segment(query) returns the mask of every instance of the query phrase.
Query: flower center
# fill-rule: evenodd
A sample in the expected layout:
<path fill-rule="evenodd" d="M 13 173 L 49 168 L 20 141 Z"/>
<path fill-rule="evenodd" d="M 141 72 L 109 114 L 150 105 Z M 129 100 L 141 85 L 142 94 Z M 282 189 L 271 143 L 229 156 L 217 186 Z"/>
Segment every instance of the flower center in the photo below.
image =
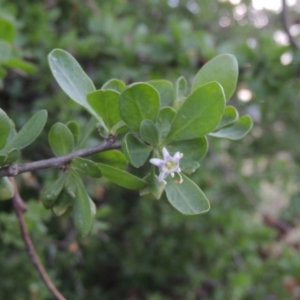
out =
<path fill-rule="evenodd" d="M 169 171 L 171 171 L 177 168 L 178 164 L 177 162 L 173 161 L 167 161 L 164 165 L 165 168 Z"/>

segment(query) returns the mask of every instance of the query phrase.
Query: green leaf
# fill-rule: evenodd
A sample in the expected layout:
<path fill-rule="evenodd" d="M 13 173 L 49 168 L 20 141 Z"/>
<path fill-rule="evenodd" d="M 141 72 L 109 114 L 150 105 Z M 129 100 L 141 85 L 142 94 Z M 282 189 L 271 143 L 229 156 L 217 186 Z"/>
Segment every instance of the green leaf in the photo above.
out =
<path fill-rule="evenodd" d="M 201 166 L 200 165 L 198 162 L 186 157 L 182 157 L 182 159 L 180 161 L 180 167 L 181 171 L 188 173 L 193 173 L 197 169 Z"/>
<path fill-rule="evenodd" d="M 226 100 L 229 100 L 235 90 L 237 82 L 238 74 L 238 64 L 236 59 L 233 55 L 229 54 L 222 54 L 217 56 L 205 64 L 199 71 L 195 77 L 192 87 L 193 92 L 201 86 L 210 82 L 215 81 L 219 83 L 223 87 L 225 95 Z"/>
<path fill-rule="evenodd" d="M 69 153 L 73 151 L 74 147 L 74 138 L 71 131 L 69 129 L 65 124 L 61 123 L 55 123 L 51 128 L 48 137 L 49 143 L 53 152 L 56 156 L 64 155 Z"/>
<path fill-rule="evenodd" d="M 47 120 L 47 111 L 45 110 L 41 110 L 33 115 L 30 119 L 22 128 L 19 132 L 10 139 L 4 148 L 1 152 L 4 151 L 12 149 L 12 148 L 16 148 L 20 150 L 24 148 L 33 142 L 39 135 L 42 131 L 44 127 Z"/>
<path fill-rule="evenodd" d="M 53 182 L 43 190 L 41 196 L 42 202 L 45 208 L 50 208 L 55 204 L 56 200 L 61 192 L 65 184 L 67 176 L 67 173 L 61 173 L 56 181 Z"/>
<path fill-rule="evenodd" d="M 140 191 L 140 195 L 150 199 L 160 199 L 163 192 L 165 188 L 165 184 L 159 180 L 158 176 L 151 172 L 151 173 L 147 175 L 144 179 L 145 180 L 146 180 L 148 184 L 145 188 Z"/>
<path fill-rule="evenodd" d="M 77 148 L 80 149 L 84 148 L 86 142 L 92 133 L 95 129 L 97 124 L 97 120 L 93 117 L 92 116 L 88 123 L 87 122 L 82 131 L 79 138 Z"/>
<path fill-rule="evenodd" d="M 94 178 L 100 178 L 102 175 L 101 171 L 95 162 L 92 161 L 84 158 L 78 157 L 77 157 L 72 160 L 71 165 L 72 168 L 78 171 L 80 171 Z"/>
<path fill-rule="evenodd" d="M 11 68 L 18 69 L 28 74 L 34 74 L 38 71 L 38 67 L 34 64 L 32 63 L 19 58 L 10 58 L 10 59 L 6 61 L 4 65 Z"/>
<path fill-rule="evenodd" d="M 137 83 L 132 85 L 122 92 L 119 99 L 119 109 L 120 115 L 123 121 L 127 124 L 130 129 L 137 131 L 139 130 L 141 122 L 146 119 L 155 121 L 160 105 L 160 99 L 157 90 L 150 85 L 145 83 Z"/>
<path fill-rule="evenodd" d="M 158 92 L 160 96 L 161 106 L 162 107 L 164 107 L 172 103 L 173 99 L 173 83 L 169 81 L 165 80 L 150 80 L 152 81 L 148 81 L 147 83 L 154 87 Z"/>
<path fill-rule="evenodd" d="M 73 180 L 75 181 L 77 190 L 76 196 L 74 200 L 73 209 L 73 214 L 74 222 L 76 227 L 80 232 L 82 236 L 83 237 L 87 235 L 91 229 L 92 225 L 93 218 L 94 208 L 91 201 L 81 180 L 77 174 L 73 174 Z"/>
<path fill-rule="evenodd" d="M 77 143 L 80 135 L 80 129 L 78 123 L 75 121 L 70 121 L 66 124 L 68 128 L 71 132 L 73 136 L 75 144 Z"/>
<path fill-rule="evenodd" d="M 118 107 L 119 97 L 120 94 L 118 92 L 111 90 L 97 90 L 87 95 L 87 100 L 90 105 L 94 110 L 103 120 L 107 128 L 110 130 L 112 129 L 114 125 L 121 121 L 121 117 L 120 116 Z"/>
<path fill-rule="evenodd" d="M 171 126 L 173 120 L 176 114 L 176 112 L 173 108 L 169 107 L 164 107 L 159 111 L 156 123 L 157 127 L 159 130 L 160 139 L 163 140 L 164 140 L 169 133 Z"/>
<path fill-rule="evenodd" d="M 224 138 L 232 140 L 238 140 L 242 138 L 248 134 L 252 128 L 253 127 L 253 123 L 252 118 L 248 115 L 244 115 L 246 116 L 241 117 L 238 121 L 231 125 L 231 126 L 223 128 L 215 132 L 208 134 L 211 136 L 220 138 Z"/>
<path fill-rule="evenodd" d="M 216 82 L 212 82 L 202 86 L 189 95 L 179 109 L 173 120 L 169 134 L 166 140 L 169 142 L 173 140 L 186 140 L 204 136 L 214 130 L 220 122 L 224 110 L 225 102 L 222 87 Z"/>
<path fill-rule="evenodd" d="M 140 132 L 141 138 L 147 143 L 154 146 L 158 145 L 159 141 L 159 134 L 158 129 L 153 121 L 149 120 L 145 120 L 141 122 Z"/>
<path fill-rule="evenodd" d="M 61 193 L 59 195 L 55 203 L 52 207 L 52 209 L 53 213 L 57 216 L 61 216 L 67 212 L 70 207 L 72 207 L 73 203 L 73 199 L 65 189 L 63 189 Z"/>
<path fill-rule="evenodd" d="M 11 181 L 10 181 L 8 177 L 0 177 L 0 201 L 3 201 L 11 199 L 14 195 L 14 187 Z"/>
<path fill-rule="evenodd" d="M 13 42 L 15 38 L 16 34 L 16 30 L 15 26 L 13 22 L 5 18 L 1 17 L 0 20 L 0 39 L 4 40 L 8 42 Z"/>
<path fill-rule="evenodd" d="M 206 212 L 210 209 L 210 205 L 208 200 L 205 195 L 199 187 L 191 180 L 182 173 L 183 181 L 181 184 L 176 183 L 174 179 L 170 175 L 167 179 L 167 183 L 165 188 L 167 197 L 172 206 L 176 208 L 180 212 L 184 214 L 191 215 L 200 214 Z"/>
<path fill-rule="evenodd" d="M 66 94 L 73 100 L 79 104 L 87 109 L 92 114 L 97 117 L 97 116 L 86 100 L 86 95 L 94 91 L 95 89 L 94 85 L 90 78 L 86 74 L 73 56 L 67 52 L 63 50 L 59 49 L 54 49 L 48 56 L 49 65 L 53 75 L 57 82 Z"/>
<path fill-rule="evenodd" d="M 10 131 L 12 126 L 10 121 L 6 113 L 0 108 L 0 149 L 2 149 L 5 145 L 7 141 Z"/>
<path fill-rule="evenodd" d="M 96 154 L 93 155 L 92 158 L 94 161 L 109 165 L 115 167 L 115 168 L 124 169 L 127 167 L 128 163 L 128 162 L 124 154 L 121 152 L 117 150 L 110 150 L 108 151 L 100 152 Z"/>
<path fill-rule="evenodd" d="M 124 90 L 126 86 L 124 82 L 118 79 L 111 79 L 104 84 L 101 89 L 104 90 L 114 90 L 120 93 Z"/>
<path fill-rule="evenodd" d="M 19 158 L 21 154 L 19 150 L 15 148 L 13 148 L 7 153 L 3 155 L 0 155 L 0 167 L 7 165 L 9 165 L 15 162 Z"/>
<path fill-rule="evenodd" d="M 10 58 L 11 54 L 11 46 L 8 42 L 0 40 L 0 63 L 4 63 L 5 62 Z"/>
<path fill-rule="evenodd" d="M 218 126 L 218 129 L 233 123 L 238 120 L 239 116 L 239 115 L 236 109 L 232 106 L 226 106 L 222 118 Z"/>
<path fill-rule="evenodd" d="M 146 181 L 135 176 L 127 172 L 111 166 L 103 164 L 97 163 L 100 168 L 102 172 L 103 177 L 107 178 L 107 179 L 116 184 L 120 186 L 128 189 L 137 190 L 142 188 L 146 186 L 147 182 Z"/>
<path fill-rule="evenodd" d="M 150 147 L 145 144 L 134 136 L 132 133 L 129 133 L 123 138 L 122 143 L 122 149 L 125 155 L 128 160 L 133 166 L 137 168 L 143 166 L 147 159 L 148 159 L 149 155 L 152 150 L 152 147 Z"/>
<path fill-rule="evenodd" d="M 187 89 L 187 79 L 186 81 L 185 77 L 182 76 L 178 78 L 175 85 L 175 101 L 179 100 L 179 101 L 183 99 L 185 96 Z"/>
<path fill-rule="evenodd" d="M 197 161 L 201 160 L 206 154 L 208 150 L 208 142 L 206 137 L 201 137 L 199 138 L 181 141 L 176 141 L 169 144 L 167 146 L 168 151 L 173 155 L 177 152 L 179 152 L 183 153 L 183 157 L 184 157 Z"/>

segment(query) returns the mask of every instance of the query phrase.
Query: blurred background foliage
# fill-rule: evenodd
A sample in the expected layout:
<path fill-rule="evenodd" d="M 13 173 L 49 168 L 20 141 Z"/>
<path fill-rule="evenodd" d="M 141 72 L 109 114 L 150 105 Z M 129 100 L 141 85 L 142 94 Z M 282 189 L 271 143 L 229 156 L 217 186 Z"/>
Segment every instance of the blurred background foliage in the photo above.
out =
<path fill-rule="evenodd" d="M 193 217 L 184 216 L 172 208 L 166 200 L 154 201 L 143 199 L 135 192 L 128 191 L 100 180 L 86 181 L 87 189 L 99 208 L 91 234 L 83 239 L 78 236 L 69 217 L 58 218 L 42 207 L 39 198 L 40 189 L 48 179 L 57 175 L 56 171 L 43 171 L 19 176 L 18 181 L 21 193 L 29 208 L 25 216 L 29 230 L 42 260 L 55 283 L 67 299 L 116 299 L 177 300 L 266 299 L 271 300 L 300 299 L 300 172 L 299 168 L 300 156 L 299 121 L 300 105 L 300 50 L 292 47 L 281 23 L 278 1 L 266 1 L 274 8 L 262 9 L 263 1 L 237 0 L 163 0 L 123 0 L 12 1 L 0 0 L 0 105 L 20 127 L 33 112 L 46 107 L 50 116 L 44 134 L 31 146 L 24 151 L 24 160 L 29 161 L 52 156 L 47 140 L 47 129 L 57 121 L 66 122 L 75 118 L 83 127 L 89 117 L 61 91 L 50 73 L 46 57 L 53 48 L 61 48 L 73 54 L 98 87 L 113 77 L 121 79 L 128 83 L 162 78 L 174 81 L 182 74 L 191 82 L 198 69 L 211 58 L 220 53 L 233 53 L 239 61 L 240 75 L 236 93 L 230 102 L 242 113 L 250 113 L 255 121 L 254 130 L 240 142 L 210 139 L 210 150 L 201 167 L 193 176 L 211 201 L 211 210 L 206 214 Z M 0 208 L 0 299 L 53 299 L 27 258 L 11 203 L 2 202 Z M 290 1 L 291 34 L 297 39 L 300 32 L 300 0 Z M 96 135 L 88 143 L 95 143 Z"/>

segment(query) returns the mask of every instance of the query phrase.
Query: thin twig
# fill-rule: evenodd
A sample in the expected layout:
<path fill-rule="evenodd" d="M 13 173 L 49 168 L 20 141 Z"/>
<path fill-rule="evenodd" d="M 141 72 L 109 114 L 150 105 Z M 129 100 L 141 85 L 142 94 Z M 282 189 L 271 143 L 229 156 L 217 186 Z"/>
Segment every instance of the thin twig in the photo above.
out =
<path fill-rule="evenodd" d="M 13 164 L 0 169 L 0 177 L 7 176 L 15 176 L 21 173 L 38 170 L 50 168 L 61 168 L 67 164 L 76 157 L 83 157 L 108 150 L 120 148 L 122 144 L 118 141 L 114 141 L 106 140 L 100 144 L 96 146 L 79 150 L 65 155 L 48 159 L 17 165 L 19 164 Z"/>
<path fill-rule="evenodd" d="M 290 28 L 290 24 L 288 14 L 288 9 L 287 5 L 286 0 L 282 0 L 282 5 L 281 18 L 283 26 L 283 27 L 285 31 L 288 36 L 290 43 L 295 49 L 300 49 L 300 42 L 299 42 L 291 35 Z"/>
<path fill-rule="evenodd" d="M 41 278 L 44 282 L 49 290 L 52 294 L 57 300 L 67 300 L 57 289 L 51 280 L 43 266 L 36 252 L 25 223 L 24 214 L 26 210 L 26 206 L 23 200 L 20 196 L 15 182 L 14 178 L 10 178 L 10 179 L 14 186 L 14 195 L 12 199 L 14 208 L 16 213 L 24 243 L 25 243 L 28 254 L 31 261 L 39 273 Z"/>

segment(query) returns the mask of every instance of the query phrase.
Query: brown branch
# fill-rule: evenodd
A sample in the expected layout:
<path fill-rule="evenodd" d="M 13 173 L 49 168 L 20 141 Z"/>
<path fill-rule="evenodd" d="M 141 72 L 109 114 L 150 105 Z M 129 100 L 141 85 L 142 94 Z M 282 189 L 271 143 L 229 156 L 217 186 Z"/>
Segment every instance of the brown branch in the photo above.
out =
<path fill-rule="evenodd" d="M 121 142 L 115 141 L 109 139 L 104 141 L 100 144 L 96 146 L 79 150 L 65 155 L 48 159 L 17 165 L 18 164 L 13 164 L 0 169 L 0 177 L 7 176 L 15 176 L 21 173 L 38 170 L 50 168 L 61 168 L 63 167 L 76 157 L 83 157 L 91 155 L 96 153 L 101 152 L 112 149 L 116 149 L 121 147 Z"/>
<path fill-rule="evenodd" d="M 14 208 L 16 213 L 24 243 L 25 243 L 28 254 L 31 261 L 39 273 L 41 278 L 44 282 L 49 290 L 52 294 L 57 300 L 67 300 L 57 289 L 51 280 L 43 266 L 36 252 L 25 223 L 24 214 L 26 210 L 26 206 L 19 194 L 14 178 L 10 178 L 10 179 L 14 186 L 14 195 L 12 199 Z"/>
<path fill-rule="evenodd" d="M 289 39 L 291 45 L 296 49 L 300 49 L 300 42 L 295 39 L 291 34 L 290 29 L 290 24 L 288 14 L 288 9 L 287 5 L 286 0 L 282 0 L 282 4 L 281 19 L 283 26 L 284 30 L 286 33 Z"/>

